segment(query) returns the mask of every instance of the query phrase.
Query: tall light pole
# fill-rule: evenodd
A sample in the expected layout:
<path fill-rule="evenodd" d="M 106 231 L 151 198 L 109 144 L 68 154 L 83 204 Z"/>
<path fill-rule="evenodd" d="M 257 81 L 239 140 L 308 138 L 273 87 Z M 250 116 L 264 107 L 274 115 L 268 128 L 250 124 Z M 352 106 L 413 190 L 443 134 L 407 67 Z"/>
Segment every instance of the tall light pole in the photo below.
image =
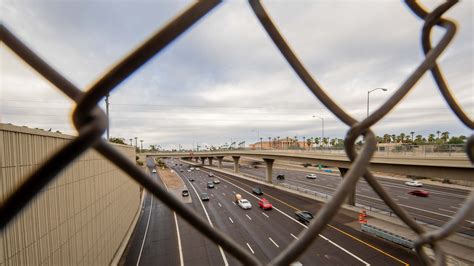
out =
<path fill-rule="evenodd" d="M 132 138 L 128 139 L 130 140 L 130 146 L 133 146 L 133 141 L 132 143 L 133 139 Z"/>
<path fill-rule="evenodd" d="M 138 148 L 138 140 L 136 136 L 135 139 L 135 148 Z"/>
<path fill-rule="evenodd" d="M 319 116 L 314 115 L 311 117 L 315 118 L 319 118 L 322 122 L 322 139 L 324 139 L 324 118 Z"/>
<path fill-rule="evenodd" d="M 262 145 L 264 144 L 262 142 L 263 138 L 260 138 L 260 148 L 262 151 L 263 147 Z"/>
<path fill-rule="evenodd" d="M 108 93 L 105 97 L 106 109 L 107 125 L 106 133 L 107 141 L 109 141 L 109 129 L 110 131 L 109 122 L 110 124 L 109 119 L 109 95 Z"/>
<path fill-rule="evenodd" d="M 259 130 L 251 130 L 251 132 L 256 132 L 257 134 L 257 143 L 260 138 L 259 131 Z"/>
<path fill-rule="evenodd" d="M 367 118 L 369 115 L 369 99 L 370 93 L 375 91 L 378 90 L 386 91 L 389 89 L 383 88 L 376 88 L 372 90 L 370 90 L 368 91 L 367 96 Z"/>
<path fill-rule="evenodd" d="M 141 144 L 140 152 L 143 152 L 143 140 L 140 140 Z"/>

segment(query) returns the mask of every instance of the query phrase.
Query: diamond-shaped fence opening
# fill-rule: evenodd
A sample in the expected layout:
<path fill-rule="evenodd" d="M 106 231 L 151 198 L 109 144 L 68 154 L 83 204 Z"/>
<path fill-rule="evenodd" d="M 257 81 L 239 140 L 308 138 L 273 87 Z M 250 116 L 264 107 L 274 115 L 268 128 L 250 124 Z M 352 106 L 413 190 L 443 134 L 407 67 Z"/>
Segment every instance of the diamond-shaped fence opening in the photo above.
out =
<path fill-rule="evenodd" d="M 437 242 L 451 235 L 474 209 L 474 191 L 470 194 L 467 200 L 452 219 L 438 230 L 427 232 L 390 197 L 367 168 L 375 149 L 376 141 L 370 127 L 386 116 L 402 99 L 425 73 L 430 71 L 443 97 L 461 122 L 469 128 L 474 130 L 474 123 L 457 103 L 450 91 L 436 60 L 452 40 L 456 30 L 455 22 L 441 16 L 458 1 L 449 0 L 430 12 L 426 10 L 413 0 L 407 0 L 406 4 L 424 23 L 421 38 L 425 58 L 391 97 L 377 110 L 364 120 L 358 121 L 347 113 L 330 98 L 307 70 L 291 49 L 259 1 L 249 0 L 252 9 L 271 39 L 292 68 L 313 94 L 338 118 L 350 127 L 345 138 L 345 151 L 353 163 L 334 194 L 318 213 L 313 222 L 303 234 L 272 260 L 270 264 L 287 265 L 296 260 L 316 238 L 335 215 L 343 203 L 347 194 L 362 176 L 380 197 L 404 223 L 414 231 L 418 236 L 414 243 L 416 251 L 423 263 L 428 264 L 433 263 L 424 252 L 423 247 L 428 245 L 434 250 L 437 264 L 445 264 L 445 255 Z M 101 138 L 107 126 L 106 116 L 98 106 L 98 102 L 124 80 L 196 22 L 212 10 L 220 2 L 212 0 L 195 3 L 168 23 L 119 62 L 90 88 L 80 90 L 35 54 L 2 24 L 0 28 L 1 40 L 16 54 L 41 75 L 78 104 L 73 113 L 73 121 L 79 135 L 56 153 L 32 174 L 2 203 L 0 211 L 0 228 L 2 229 L 63 169 L 87 150 L 93 148 L 121 169 L 198 230 L 246 265 L 255 265 L 262 264 L 256 258 L 223 233 L 209 225 L 202 217 L 186 208 L 181 202 L 151 180 L 148 176 Z M 435 26 L 444 28 L 445 32 L 440 41 L 432 48 L 430 34 Z M 466 152 L 471 162 L 474 162 L 474 134 L 468 138 Z M 357 153 L 354 147 L 355 140 L 362 135 L 365 139 L 363 147 Z"/>

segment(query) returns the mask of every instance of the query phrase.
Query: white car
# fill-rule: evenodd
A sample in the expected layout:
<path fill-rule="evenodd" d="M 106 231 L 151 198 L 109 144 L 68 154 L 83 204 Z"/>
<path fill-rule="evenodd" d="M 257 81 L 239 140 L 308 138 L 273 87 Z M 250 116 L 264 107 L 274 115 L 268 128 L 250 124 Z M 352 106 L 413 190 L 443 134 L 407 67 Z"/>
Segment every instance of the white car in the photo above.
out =
<path fill-rule="evenodd" d="M 186 171 L 191 172 L 191 170 L 189 169 Z"/>
<path fill-rule="evenodd" d="M 152 173 L 157 173 L 156 169 L 154 169 L 153 168 Z"/>
<path fill-rule="evenodd" d="M 252 206 L 250 202 L 246 199 L 241 199 L 239 200 L 238 201 L 238 206 L 242 208 L 243 209 L 251 209 Z"/>
<path fill-rule="evenodd" d="M 200 169 L 201 168 L 197 167 L 194 169 L 199 171 Z"/>
<path fill-rule="evenodd" d="M 413 180 L 405 182 L 405 185 L 416 187 L 421 187 L 424 185 L 420 182 L 415 180 Z"/>
<path fill-rule="evenodd" d="M 317 177 L 317 175 L 312 173 L 305 176 L 307 177 L 305 178 L 310 179 L 316 179 Z"/>

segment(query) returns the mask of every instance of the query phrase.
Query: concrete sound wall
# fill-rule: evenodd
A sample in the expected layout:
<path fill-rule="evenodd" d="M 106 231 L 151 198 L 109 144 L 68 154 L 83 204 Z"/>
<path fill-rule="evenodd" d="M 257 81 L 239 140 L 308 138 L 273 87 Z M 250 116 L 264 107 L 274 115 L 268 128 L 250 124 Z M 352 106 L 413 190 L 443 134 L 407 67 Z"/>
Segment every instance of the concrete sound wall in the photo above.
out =
<path fill-rule="evenodd" d="M 140 192 L 139 185 L 97 152 L 89 150 L 77 159 L 64 170 L 5 228 L 0 233 L 0 265 L 37 265 L 41 264 L 58 265 L 106 265 L 110 263 L 126 234 L 140 206 Z M 72 136 L 4 124 L 0 124 L 0 199 L 2 203 L 28 175 L 36 169 L 52 154 L 71 140 Z M 135 148 L 124 145 L 113 145 L 131 160 L 135 162 Z"/>

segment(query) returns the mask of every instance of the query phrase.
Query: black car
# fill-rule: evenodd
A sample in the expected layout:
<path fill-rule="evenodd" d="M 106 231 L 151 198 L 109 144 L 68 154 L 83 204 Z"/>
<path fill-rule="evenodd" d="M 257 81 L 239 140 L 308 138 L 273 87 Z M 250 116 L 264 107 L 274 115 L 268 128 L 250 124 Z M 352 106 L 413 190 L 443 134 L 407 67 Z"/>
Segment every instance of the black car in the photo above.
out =
<path fill-rule="evenodd" d="M 185 197 L 189 196 L 189 191 L 187 190 L 183 190 L 182 192 L 182 196 Z"/>
<path fill-rule="evenodd" d="M 208 175 L 210 177 L 214 177 L 214 174 L 211 172 L 209 172 Z"/>
<path fill-rule="evenodd" d="M 196 180 L 192 177 L 190 177 L 189 180 L 190 182 L 194 182 Z"/>
<path fill-rule="evenodd" d="M 201 196 L 201 200 L 204 201 L 209 201 L 209 199 L 210 199 L 208 194 L 206 193 L 202 193 Z"/>
<path fill-rule="evenodd" d="M 278 174 L 277 177 L 277 179 L 282 180 L 286 179 L 284 178 L 286 177 L 282 174 Z"/>
<path fill-rule="evenodd" d="M 253 193 L 257 195 L 263 195 L 263 192 L 261 188 L 259 187 L 254 187 L 252 190 Z"/>
<path fill-rule="evenodd" d="M 210 188 L 214 188 L 214 183 L 211 181 L 210 180 L 207 184 L 207 187 Z"/>
<path fill-rule="evenodd" d="M 295 212 L 296 218 L 304 224 L 308 224 L 313 218 L 313 214 L 308 211 L 303 210 Z"/>

